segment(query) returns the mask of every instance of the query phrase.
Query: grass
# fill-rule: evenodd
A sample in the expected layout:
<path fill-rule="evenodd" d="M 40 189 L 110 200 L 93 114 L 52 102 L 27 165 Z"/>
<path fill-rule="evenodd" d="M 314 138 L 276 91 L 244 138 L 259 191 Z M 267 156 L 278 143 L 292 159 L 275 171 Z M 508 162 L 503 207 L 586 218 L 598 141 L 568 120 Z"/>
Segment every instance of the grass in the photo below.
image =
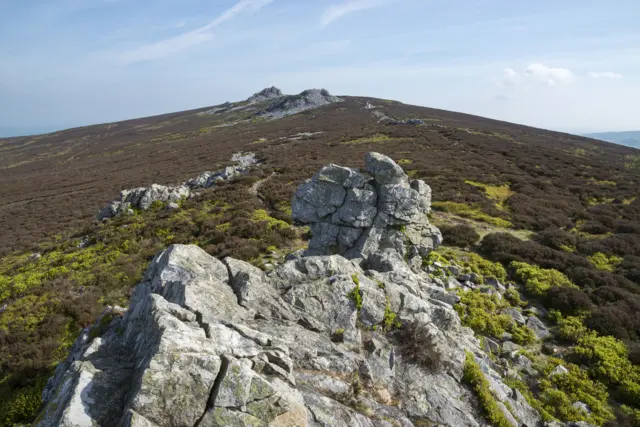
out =
<path fill-rule="evenodd" d="M 452 213 L 465 217 L 488 223 L 501 228 L 508 228 L 512 226 L 511 222 L 502 218 L 490 216 L 482 211 L 477 207 L 463 203 L 448 201 L 439 201 L 432 204 L 433 208 Z"/>
<path fill-rule="evenodd" d="M 510 190 L 509 184 L 505 184 L 500 186 L 491 185 L 473 181 L 465 180 L 466 184 L 473 186 L 477 188 L 483 189 L 488 198 L 492 200 L 497 208 L 503 211 L 507 211 L 508 207 L 506 204 L 507 200 L 515 193 Z"/>
<path fill-rule="evenodd" d="M 344 145 L 355 145 L 373 143 L 382 144 L 387 143 L 400 142 L 404 142 L 412 140 L 411 138 L 395 137 L 390 136 L 386 134 L 378 133 L 369 136 L 350 140 L 342 141 L 341 144 Z"/>
<path fill-rule="evenodd" d="M 605 271 L 613 272 L 618 265 L 623 262 L 623 258 L 616 255 L 608 255 L 602 252 L 599 252 L 587 257 L 589 260 L 597 269 Z"/>

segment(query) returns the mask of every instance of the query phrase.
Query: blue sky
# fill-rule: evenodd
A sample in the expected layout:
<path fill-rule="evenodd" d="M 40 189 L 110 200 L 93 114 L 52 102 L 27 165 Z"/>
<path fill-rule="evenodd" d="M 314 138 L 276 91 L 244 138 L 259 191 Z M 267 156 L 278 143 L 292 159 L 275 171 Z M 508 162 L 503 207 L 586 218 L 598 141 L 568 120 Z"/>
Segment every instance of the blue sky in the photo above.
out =
<path fill-rule="evenodd" d="M 636 0 L 593 1 L 589 0 L 305 0 L 0 0 L 0 126 L 5 134 L 28 129 L 52 129 L 121 120 L 244 99 L 263 87 L 276 85 L 289 94 L 308 88 L 323 87 L 335 94 L 373 96 L 571 132 L 640 129 L 640 3 Z"/>

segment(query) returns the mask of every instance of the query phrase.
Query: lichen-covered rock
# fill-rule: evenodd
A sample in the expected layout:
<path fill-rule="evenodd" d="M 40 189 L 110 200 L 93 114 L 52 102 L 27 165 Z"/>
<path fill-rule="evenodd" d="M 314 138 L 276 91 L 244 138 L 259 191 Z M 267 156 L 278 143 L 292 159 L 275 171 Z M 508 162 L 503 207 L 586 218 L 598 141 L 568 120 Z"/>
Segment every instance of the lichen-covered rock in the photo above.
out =
<path fill-rule="evenodd" d="M 420 256 L 425 256 L 443 240 L 438 229 L 429 223 L 427 216 L 431 207 L 431 191 L 428 185 L 419 180 L 410 181 L 400 166 L 388 157 L 378 153 L 368 153 L 365 157 L 367 175 L 355 169 L 331 164 L 324 167 L 298 188 L 292 202 L 292 214 L 295 221 L 310 224 L 312 235 L 307 255 L 341 254 L 349 258 L 362 258 L 376 264 L 377 268 L 390 268 L 391 255 L 386 255 L 387 261 L 383 261 L 380 256 L 370 260 L 371 256 L 382 251 L 393 251 L 399 259 L 416 258 L 415 269 L 420 268 Z"/>

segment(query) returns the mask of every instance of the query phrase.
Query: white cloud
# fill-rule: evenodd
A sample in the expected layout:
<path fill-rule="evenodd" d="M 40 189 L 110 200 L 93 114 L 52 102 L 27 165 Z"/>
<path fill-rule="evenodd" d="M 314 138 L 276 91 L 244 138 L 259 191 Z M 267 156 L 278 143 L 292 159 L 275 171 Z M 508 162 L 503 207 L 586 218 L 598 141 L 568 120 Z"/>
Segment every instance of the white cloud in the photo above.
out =
<path fill-rule="evenodd" d="M 592 72 L 588 73 L 588 75 L 593 78 L 604 78 L 615 79 L 619 79 L 623 78 L 623 75 L 613 72 Z"/>
<path fill-rule="evenodd" d="M 323 28 L 346 15 L 360 11 L 371 9 L 383 6 L 394 0 L 345 0 L 341 3 L 332 5 L 322 14 L 320 25 Z"/>
<path fill-rule="evenodd" d="M 235 5 L 224 11 L 216 18 L 207 24 L 194 30 L 189 31 L 170 38 L 159 41 L 154 43 L 143 45 L 121 53 L 117 55 L 117 59 L 121 62 L 126 64 L 163 58 L 189 47 L 195 46 L 213 39 L 214 37 L 211 30 L 223 23 L 230 20 L 243 13 L 255 13 L 275 0 L 239 0 Z"/>
<path fill-rule="evenodd" d="M 544 83 L 550 86 L 554 86 L 557 84 L 567 84 L 573 82 L 576 76 L 569 70 L 564 68 L 554 68 L 548 67 L 542 64 L 530 64 L 525 71 L 525 75 L 529 77 Z"/>
<path fill-rule="evenodd" d="M 518 72 L 511 68 L 504 68 L 503 75 L 500 84 L 506 87 L 514 87 L 532 83 L 539 84 L 541 83 L 549 86 L 553 86 L 572 83 L 575 79 L 575 74 L 569 70 L 564 68 L 558 68 L 548 67 L 542 64 L 536 63 L 530 65 L 521 73 Z"/>

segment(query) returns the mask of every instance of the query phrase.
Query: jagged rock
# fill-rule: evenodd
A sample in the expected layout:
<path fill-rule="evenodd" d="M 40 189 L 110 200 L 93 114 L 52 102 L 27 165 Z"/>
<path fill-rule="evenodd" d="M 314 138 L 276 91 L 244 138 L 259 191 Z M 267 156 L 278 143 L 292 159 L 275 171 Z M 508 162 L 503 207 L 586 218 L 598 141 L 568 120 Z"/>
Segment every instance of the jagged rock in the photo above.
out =
<path fill-rule="evenodd" d="M 524 325 L 526 322 L 526 320 L 519 310 L 513 307 L 506 309 L 502 312 L 509 316 L 516 322 L 521 325 Z"/>
<path fill-rule="evenodd" d="M 500 354 L 501 349 L 500 344 L 491 338 L 487 337 L 483 337 L 482 342 L 481 340 L 483 350 L 488 353 L 499 354 Z"/>
<path fill-rule="evenodd" d="M 527 320 L 526 325 L 533 330 L 537 337 L 542 340 L 546 338 L 551 335 L 547 327 L 543 324 L 541 320 L 536 317 L 531 316 Z"/>
<path fill-rule="evenodd" d="M 304 91 L 297 95 L 288 95 L 279 97 L 264 110 L 259 113 L 259 116 L 272 119 L 276 119 L 299 113 L 311 109 L 317 108 L 329 104 L 343 101 L 340 97 L 332 96 L 326 89 L 310 89 Z"/>
<path fill-rule="evenodd" d="M 401 167 L 384 155 L 376 153 L 367 153 L 365 160 L 368 176 L 355 169 L 334 165 L 326 166 L 298 188 L 292 202 L 292 214 L 295 221 L 310 224 L 312 236 L 306 255 L 321 255 L 337 253 L 350 258 L 362 258 L 376 265 L 375 269 L 391 270 L 409 254 L 411 259 L 419 255 L 424 256 L 441 243 L 442 237 L 438 229 L 430 224 L 427 217 L 431 203 L 431 190 L 423 181 L 415 180 L 410 182 Z M 412 263 L 417 271 L 420 266 L 417 259 Z"/>
<path fill-rule="evenodd" d="M 502 353 L 504 354 L 508 354 L 519 351 L 522 347 L 521 346 L 510 341 L 507 341 L 502 343 Z"/>
<path fill-rule="evenodd" d="M 272 87 L 266 88 L 254 94 L 246 100 L 252 103 L 260 102 L 281 97 L 283 94 L 281 90 L 273 86 Z"/>
<path fill-rule="evenodd" d="M 120 194 L 119 199 L 113 201 L 99 211 L 96 218 L 103 220 L 116 216 L 134 214 L 134 209 L 147 210 L 156 202 L 168 203 L 168 207 L 174 209 L 179 207 L 176 202 L 191 197 L 192 190 L 210 187 L 221 181 L 226 181 L 244 172 L 258 161 L 254 153 L 246 152 L 234 153 L 231 159 L 236 165 L 227 167 L 219 171 L 213 172 L 204 172 L 180 185 L 176 186 L 165 186 L 156 184 L 146 187 L 124 190 Z"/>

